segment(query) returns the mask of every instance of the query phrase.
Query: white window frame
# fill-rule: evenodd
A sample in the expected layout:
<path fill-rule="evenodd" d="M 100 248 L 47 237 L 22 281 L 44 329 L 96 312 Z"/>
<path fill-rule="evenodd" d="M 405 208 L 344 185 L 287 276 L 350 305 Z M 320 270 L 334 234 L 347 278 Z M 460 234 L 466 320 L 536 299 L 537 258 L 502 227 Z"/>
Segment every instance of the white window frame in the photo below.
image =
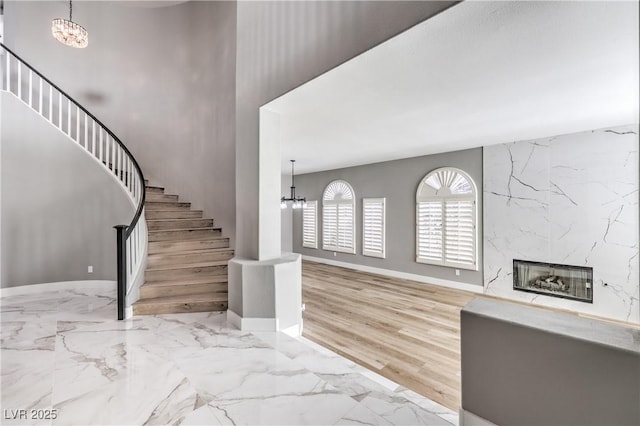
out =
<path fill-rule="evenodd" d="M 363 198 L 362 213 L 362 255 L 367 256 L 381 258 L 385 258 L 385 253 L 386 237 L 385 233 L 386 227 L 386 198 Z M 381 251 L 370 250 L 366 249 L 368 245 L 366 227 L 368 221 L 367 216 L 368 208 L 367 210 L 368 205 L 381 205 L 382 210 L 381 215 L 381 228 L 379 231 L 381 238 Z"/>
<path fill-rule="evenodd" d="M 420 263 L 437 265 L 469 270 L 478 270 L 478 253 L 477 246 L 478 242 L 477 211 L 477 189 L 475 183 L 467 173 L 462 170 L 451 167 L 442 167 L 434 170 L 427 174 L 420 182 L 416 195 L 416 262 Z M 447 246 L 447 228 L 445 207 L 447 202 L 454 202 L 456 201 L 470 201 L 472 204 L 471 218 L 472 222 L 472 263 L 465 263 L 446 260 Z M 420 257 L 420 232 L 419 213 L 420 203 L 424 202 L 439 203 L 441 210 L 441 216 L 442 222 L 440 225 L 442 234 L 441 237 L 441 260 L 436 261 L 432 259 Z M 469 193 L 452 193 L 451 188 L 444 185 L 438 191 L 426 181 L 433 176 L 438 177 L 438 173 L 445 173 L 450 172 L 461 176 L 467 181 L 471 189 Z"/>
<path fill-rule="evenodd" d="M 317 225 L 318 221 L 317 208 L 317 200 L 312 201 L 307 201 L 305 206 L 303 207 L 302 232 L 302 247 L 316 249 L 318 248 L 318 238 Z M 313 223 L 308 225 L 312 226 L 313 237 L 313 241 L 309 242 L 310 241 L 305 240 L 305 231 L 308 218 L 306 213 L 313 210 Z"/>
<path fill-rule="evenodd" d="M 356 197 L 352 187 L 349 183 L 343 180 L 334 180 L 327 185 L 323 193 L 322 232 L 322 246 L 323 250 L 352 254 L 356 254 L 356 229 L 355 225 L 356 211 Z M 346 207 L 351 207 L 351 220 L 346 225 L 351 231 L 351 247 L 342 247 L 339 242 L 345 239 L 340 236 L 341 225 L 339 212 L 341 206 Z M 335 245 L 327 244 L 327 227 L 325 222 L 328 206 L 336 206 L 336 215 L 335 219 L 336 223 L 336 232 Z"/>

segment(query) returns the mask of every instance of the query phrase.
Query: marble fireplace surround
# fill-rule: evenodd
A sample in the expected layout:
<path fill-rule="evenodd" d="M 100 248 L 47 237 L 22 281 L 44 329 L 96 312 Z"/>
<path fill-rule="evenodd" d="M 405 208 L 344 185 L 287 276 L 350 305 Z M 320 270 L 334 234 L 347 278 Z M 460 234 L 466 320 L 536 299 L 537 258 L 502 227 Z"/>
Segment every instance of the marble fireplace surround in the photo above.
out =
<path fill-rule="evenodd" d="M 639 230 L 638 191 L 639 187 L 638 148 L 638 124 L 484 147 L 483 151 L 484 233 L 484 281 L 485 293 L 507 298 L 625 321 L 640 323 L 638 242 Z M 514 290 L 513 285 L 513 259 L 593 267 L 593 304 Z"/>

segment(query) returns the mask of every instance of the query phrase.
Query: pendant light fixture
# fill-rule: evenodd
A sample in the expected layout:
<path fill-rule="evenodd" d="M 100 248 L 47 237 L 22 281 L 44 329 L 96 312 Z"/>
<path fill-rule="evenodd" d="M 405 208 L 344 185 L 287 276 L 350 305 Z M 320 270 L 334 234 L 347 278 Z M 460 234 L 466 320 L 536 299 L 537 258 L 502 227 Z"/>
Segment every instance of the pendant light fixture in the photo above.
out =
<path fill-rule="evenodd" d="M 302 208 L 306 206 L 306 197 L 296 197 L 296 190 L 294 182 L 294 166 L 295 160 L 290 160 L 291 164 L 292 175 L 291 178 L 290 197 L 281 197 L 281 208 L 286 209 L 290 203 L 293 209 L 297 209 Z"/>
<path fill-rule="evenodd" d="M 70 0 L 69 3 L 69 18 L 68 20 L 61 18 L 56 18 L 52 20 L 52 34 L 57 40 L 66 45 L 77 48 L 85 48 L 88 44 L 88 33 L 86 29 L 78 24 L 72 21 L 72 1 Z"/>

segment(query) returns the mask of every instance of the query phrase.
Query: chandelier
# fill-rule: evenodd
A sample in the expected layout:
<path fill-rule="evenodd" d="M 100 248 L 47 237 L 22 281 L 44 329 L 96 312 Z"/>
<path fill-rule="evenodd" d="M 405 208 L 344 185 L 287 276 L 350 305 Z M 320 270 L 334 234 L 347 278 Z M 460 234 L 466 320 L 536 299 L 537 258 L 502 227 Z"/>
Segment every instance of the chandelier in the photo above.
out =
<path fill-rule="evenodd" d="M 85 48 L 88 44 L 88 33 L 86 29 L 78 24 L 72 21 L 72 1 L 70 0 L 69 3 L 69 20 L 61 18 L 56 18 L 52 20 L 52 34 L 57 40 L 66 45 L 77 48 Z"/>
<path fill-rule="evenodd" d="M 281 208 L 286 209 L 290 203 L 294 210 L 295 209 L 306 207 L 306 198 L 302 197 L 297 197 L 295 192 L 294 177 L 294 166 L 295 160 L 290 160 L 291 164 L 292 173 L 291 182 L 290 193 L 290 197 L 281 197 Z"/>

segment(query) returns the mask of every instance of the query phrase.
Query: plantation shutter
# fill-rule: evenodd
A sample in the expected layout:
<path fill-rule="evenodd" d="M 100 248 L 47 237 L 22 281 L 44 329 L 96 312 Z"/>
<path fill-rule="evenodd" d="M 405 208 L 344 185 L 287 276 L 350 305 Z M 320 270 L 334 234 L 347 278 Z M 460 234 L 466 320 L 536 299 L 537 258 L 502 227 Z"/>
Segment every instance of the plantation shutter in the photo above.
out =
<path fill-rule="evenodd" d="M 473 270 L 477 270 L 477 246 L 476 209 L 477 191 L 473 180 L 462 170 L 449 167 L 445 167 L 434 170 L 425 176 L 419 185 L 416 195 L 416 262 L 425 263 Z"/>
<path fill-rule="evenodd" d="M 353 227 L 354 219 L 354 208 L 353 204 L 338 204 L 338 248 L 344 251 L 350 252 L 355 250 L 354 243 L 354 231 Z"/>
<path fill-rule="evenodd" d="M 425 201 L 417 203 L 417 219 L 418 223 L 417 230 L 417 259 L 435 263 L 443 262 L 443 206 L 441 201 Z"/>
<path fill-rule="evenodd" d="M 340 180 L 335 180 L 328 184 L 323 194 L 323 250 L 329 250 L 355 254 L 355 195 L 352 188 L 346 181 Z"/>
<path fill-rule="evenodd" d="M 337 204 L 325 204 L 323 207 L 323 249 L 330 249 L 337 248 L 338 242 L 338 237 L 337 239 L 338 230 Z"/>
<path fill-rule="evenodd" d="M 317 201 L 309 201 L 303 209 L 303 247 L 312 248 L 317 249 Z"/>
<path fill-rule="evenodd" d="M 475 203 L 470 200 L 447 200 L 445 203 L 445 258 L 446 262 L 450 262 L 463 264 L 471 266 L 475 265 L 475 227 L 474 223 L 475 213 Z"/>
<path fill-rule="evenodd" d="M 363 199 L 363 255 L 384 258 L 385 256 L 385 198 L 371 199 Z"/>

